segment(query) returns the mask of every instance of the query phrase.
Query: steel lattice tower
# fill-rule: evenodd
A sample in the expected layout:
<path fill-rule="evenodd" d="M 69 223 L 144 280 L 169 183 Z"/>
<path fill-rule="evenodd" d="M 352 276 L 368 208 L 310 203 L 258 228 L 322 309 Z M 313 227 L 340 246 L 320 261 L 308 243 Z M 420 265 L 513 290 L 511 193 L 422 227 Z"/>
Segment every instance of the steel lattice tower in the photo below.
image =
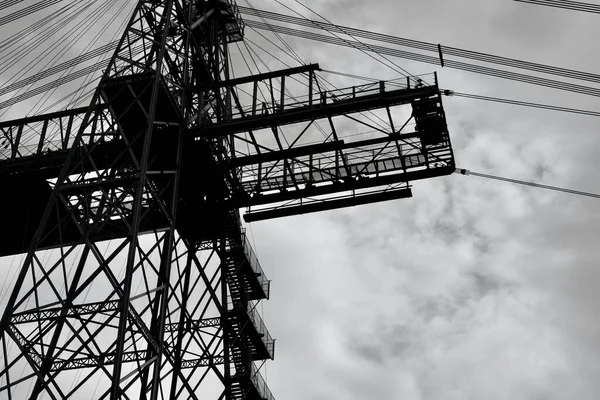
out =
<path fill-rule="evenodd" d="M 390 87 L 386 82 L 331 91 L 319 87 L 316 64 L 240 78 L 230 78 L 228 43 L 243 40 L 243 22 L 231 0 L 140 0 L 88 107 L 0 123 L 0 133 L 11 145 L 0 154 L 0 183 L 13 195 L 0 200 L 0 206 L 13 210 L 7 222 L 15 234 L 0 246 L 0 256 L 24 253 L 21 270 L 0 324 L 0 398 L 101 399 L 196 399 L 209 396 L 220 399 L 269 399 L 273 398 L 254 362 L 274 358 L 274 342 L 255 308 L 259 300 L 269 298 L 269 283 L 246 237 L 237 210 L 248 207 L 247 221 L 285 216 L 412 196 L 408 181 L 453 173 L 454 161 L 437 82 Z M 338 133 L 336 118 L 378 109 L 388 112 L 390 131 L 362 141 L 343 140 Z M 406 133 L 394 120 L 392 106 L 411 105 L 416 130 Z M 327 121 L 332 133 L 318 144 L 302 139 L 312 124 L 320 118 Z M 292 144 L 282 141 L 281 126 L 301 126 Z M 302 83 L 301 94 L 292 100 L 287 96 L 293 81 Z M 258 99 L 261 85 L 269 89 L 266 102 Z"/>

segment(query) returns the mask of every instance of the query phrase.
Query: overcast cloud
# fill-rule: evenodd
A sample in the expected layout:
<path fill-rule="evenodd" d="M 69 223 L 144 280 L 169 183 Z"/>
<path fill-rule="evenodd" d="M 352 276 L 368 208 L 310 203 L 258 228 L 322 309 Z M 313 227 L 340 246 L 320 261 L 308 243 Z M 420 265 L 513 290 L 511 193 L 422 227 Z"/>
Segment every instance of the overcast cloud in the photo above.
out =
<path fill-rule="evenodd" d="M 321 399 L 492 400 L 597 399 L 600 392 L 600 355 L 599 249 L 596 238 L 600 230 L 600 203 L 596 200 L 456 175 L 414 183 L 412 199 L 255 223 L 250 228 L 261 263 L 271 281 L 271 301 L 263 302 L 265 323 L 277 341 L 275 361 L 267 363 L 265 376 L 277 400 Z M 323 0 L 304 2 L 335 23 L 434 43 L 591 72 L 597 71 L 600 61 L 592 41 L 600 35 L 600 16 L 532 6 L 505 0 L 435 0 L 369 1 Z M 596 152 L 600 144 L 597 118 L 477 102 L 469 99 L 445 98 L 446 112 L 458 166 L 476 171 L 599 193 L 600 183 L 595 174 L 600 165 Z M 397 59 L 393 60 L 415 75 L 438 71 L 441 86 L 457 91 L 598 110 L 599 100 Z M 385 79 L 399 77 L 396 73 L 357 51 L 285 37 L 306 62 L 318 62 L 322 68 Z M 272 1 L 253 1 L 254 7 L 289 13 Z M 309 17 L 316 18 L 291 0 L 281 1 Z M 275 68 L 283 67 L 273 60 L 268 63 Z"/>
<path fill-rule="evenodd" d="M 272 279 L 272 300 L 264 304 L 267 322 L 278 339 L 276 361 L 268 366 L 268 383 L 277 397 L 300 398 L 489 399 L 596 399 L 600 390 L 599 350 L 598 253 L 596 242 L 600 212 L 597 201 L 463 176 L 452 176 L 414 184 L 412 199 L 253 224 L 252 228 L 263 267 Z M 336 23 L 434 43 L 592 72 L 597 71 L 599 58 L 587 50 L 599 32 L 597 16 L 497 0 L 479 1 L 390 1 L 366 2 L 337 0 L 305 3 Z M 464 168 L 600 193 L 600 185 L 594 174 L 599 162 L 595 154 L 599 141 L 595 118 L 490 104 L 455 98 L 444 99 L 458 165 Z M 597 110 L 598 100 L 445 69 L 437 68 L 442 87 L 464 92 Z M 318 62 L 325 68 L 384 78 L 394 77 L 394 73 L 359 52 L 290 39 L 305 61 Z M 433 71 L 433 66 L 394 60 L 415 75 Z M 295 9 L 309 15 L 297 3 Z"/>

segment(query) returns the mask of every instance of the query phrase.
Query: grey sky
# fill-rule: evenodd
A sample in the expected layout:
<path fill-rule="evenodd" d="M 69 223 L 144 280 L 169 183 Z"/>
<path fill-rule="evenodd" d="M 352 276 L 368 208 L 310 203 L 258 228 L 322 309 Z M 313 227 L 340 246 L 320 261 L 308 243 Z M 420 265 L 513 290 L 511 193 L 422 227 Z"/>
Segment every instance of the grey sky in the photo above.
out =
<path fill-rule="evenodd" d="M 505 399 L 595 399 L 598 392 L 599 311 L 596 286 L 599 276 L 596 240 L 600 210 L 594 201 L 468 177 L 452 176 L 414 184 L 413 199 L 254 224 L 252 228 L 261 262 L 273 281 L 272 301 L 265 303 L 266 319 L 278 341 L 276 361 L 268 366 L 269 383 L 275 395 L 291 398 Z M 597 16 L 500 1 L 347 1 L 306 2 L 312 8 L 336 23 L 450 46 L 592 72 L 597 70 L 599 59 L 587 49 L 598 32 Z M 478 171 L 598 192 L 600 185 L 593 172 L 599 164 L 595 152 L 599 142 L 595 119 L 446 97 L 445 104 L 458 165 Z M 464 92 L 596 109 L 599 100 L 438 68 L 441 86 Z M 324 68 L 386 78 L 395 74 L 359 52 L 290 39 L 305 61 L 319 62 Z M 434 66 L 393 60 L 416 75 L 433 71 Z M 301 7 L 285 2 L 307 15 Z"/>
<path fill-rule="evenodd" d="M 600 305 L 597 284 L 600 280 L 596 237 L 600 232 L 600 203 L 593 200 L 457 175 L 414 183 L 412 199 L 251 224 L 256 251 L 271 282 L 271 300 L 263 303 L 265 321 L 277 341 L 275 362 L 267 363 L 266 379 L 276 399 L 301 399 L 514 400 L 596 399 L 600 390 Z M 532 6 L 505 0 L 450 0 L 354 1 L 334 0 L 304 2 L 334 23 L 466 49 L 592 72 L 597 71 L 600 59 L 595 53 L 592 38 L 600 36 L 600 16 Z M 477 171 L 600 193 L 600 183 L 594 173 L 600 166 L 596 152 L 600 144 L 596 118 L 484 103 L 458 98 L 445 98 L 446 111 L 458 165 Z M 597 110 L 598 99 L 394 59 L 396 63 L 415 75 L 438 71 L 441 86 L 458 91 Z M 319 62 L 322 68 L 385 79 L 399 75 L 357 51 L 285 37 L 306 62 Z M 273 2 L 253 0 L 254 7 L 287 13 L 285 9 Z M 309 17 L 316 18 L 291 0 L 281 1 Z M 283 67 L 273 59 L 270 66 Z"/>

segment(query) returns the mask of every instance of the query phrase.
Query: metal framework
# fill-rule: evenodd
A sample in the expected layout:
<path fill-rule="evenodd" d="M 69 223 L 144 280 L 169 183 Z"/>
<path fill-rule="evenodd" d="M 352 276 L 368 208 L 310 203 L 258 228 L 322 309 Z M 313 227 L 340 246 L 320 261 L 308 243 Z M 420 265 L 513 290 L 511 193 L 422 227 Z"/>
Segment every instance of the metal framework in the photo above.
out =
<path fill-rule="evenodd" d="M 11 400 L 24 398 L 197 399 L 208 396 L 221 399 L 273 399 L 255 363 L 274 358 L 274 341 L 256 310 L 259 300 L 269 298 L 270 284 L 246 237 L 238 210 L 244 208 L 247 222 L 412 196 L 409 181 L 450 174 L 455 167 L 436 75 L 431 83 L 381 82 L 327 91 L 320 83 L 318 64 L 244 77 L 230 78 L 228 43 L 243 40 L 243 24 L 233 0 L 140 0 L 88 107 L 0 123 L 0 183 L 9 195 L 0 198 L 0 207 L 12 210 L 6 222 L 13 234 L 0 245 L 0 256 L 24 253 L 22 267 L 0 323 L 0 397 Z M 370 137 L 355 140 L 342 134 L 349 124 L 370 128 Z M 385 117 L 385 127 L 364 116 L 377 112 Z M 327 135 L 318 135 L 319 121 L 327 126 Z"/>

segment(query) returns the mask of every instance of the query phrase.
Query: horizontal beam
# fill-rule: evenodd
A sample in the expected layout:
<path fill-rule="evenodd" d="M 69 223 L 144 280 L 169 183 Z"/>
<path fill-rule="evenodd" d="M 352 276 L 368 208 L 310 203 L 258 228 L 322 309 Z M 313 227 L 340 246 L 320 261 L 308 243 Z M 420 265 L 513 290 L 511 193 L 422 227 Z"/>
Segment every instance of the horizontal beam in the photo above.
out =
<path fill-rule="evenodd" d="M 230 168 L 236 167 L 247 166 L 260 163 L 279 161 L 299 157 L 313 155 L 341 150 L 392 142 L 393 141 L 419 137 L 421 134 L 415 132 L 411 134 L 394 134 L 378 138 L 356 141 L 347 143 L 343 140 L 335 140 L 328 142 L 312 145 L 294 147 L 278 151 L 273 151 L 246 156 L 233 158 L 223 165 Z"/>
<path fill-rule="evenodd" d="M 271 194 L 262 194 L 246 199 L 232 200 L 239 208 L 275 203 L 338 193 L 400 183 L 452 174 L 456 168 L 453 163 L 449 166 L 405 172 L 394 174 L 377 176 L 370 178 L 356 179 L 351 177 L 345 182 L 341 182 L 320 186 L 309 186 L 299 190 L 291 190 L 278 192 Z"/>
<path fill-rule="evenodd" d="M 355 113 L 408 103 L 421 98 L 438 95 L 439 89 L 434 85 L 411 89 L 402 89 L 387 91 L 382 91 L 375 94 L 360 96 L 359 92 L 356 97 L 327 103 L 322 103 L 318 101 L 299 107 L 292 108 L 276 113 L 248 116 L 237 118 L 229 122 L 220 123 L 201 128 L 193 129 L 194 136 L 212 139 L 246 131 L 269 128 L 275 126 L 280 126 L 341 115 Z"/>
<path fill-rule="evenodd" d="M 316 201 L 306 204 L 294 206 L 275 208 L 263 211 L 245 213 L 243 217 L 246 222 L 252 222 L 269 219 L 317 212 L 354 206 L 386 201 L 412 197 L 412 191 L 408 188 L 392 190 L 362 195 L 359 195 L 331 200 L 323 201 Z"/>
<path fill-rule="evenodd" d="M 58 319 L 62 314 L 65 308 L 57 307 L 56 308 L 42 309 L 27 311 L 14 314 L 11 318 L 11 323 L 14 324 L 24 323 L 39 322 Z M 114 301 L 110 301 L 73 305 L 67 309 L 66 317 L 77 317 L 89 314 L 97 314 L 119 310 L 119 301 Z"/>
<path fill-rule="evenodd" d="M 235 167 L 246 166 L 259 163 L 276 161 L 295 157 L 306 156 L 326 152 L 334 151 L 340 149 L 344 144 L 344 140 L 336 140 L 319 144 L 296 147 L 278 151 L 266 152 L 243 157 L 232 158 L 226 166 L 229 167 Z"/>
<path fill-rule="evenodd" d="M 183 328 L 183 332 L 200 330 L 200 329 L 212 327 L 219 327 L 222 323 L 222 319 L 219 317 L 210 318 L 197 320 L 188 320 L 184 321 Z M 180 323 L 166 323 L 164 330 L 166 332 L 177 332 L 180 328 Z"/>
<path fill-rule="evenodd" d="M 78 318 L 81 316 L 91 314 L 97 314 L 115 311 L 120 309 L 119 301 L 115 300 L 74 305 L 68 307 L 64 317 L 68 317 Z M 63 317 L 64 308 L 60 307 L 55 307 L 47 309 L 42 309 L 26 311 L 15 314 L 11 317 L 11 323 L 16 324 L 38 322 L 53 320 Z M 183 326 L 183 331 L 198 330 L 204 328 L 220 326 L 222 322 L 221 317 L 215 317 L 206 319 L 190 320 L 185 320 Z M 165 332 L 175 332 L 179 330 L 180 323 L 167 323 L 165 326 Z"/>
<path fill-rule="evenodd" d="M 311 72 L 317 71 L 321 71 L 319 64 L 309 64 L 303 66 L 279 70 L 253 75 L 222 81 L 211 85 L 202 85 L 201 88 L 206 89 L 213 89 L 219 87 L 228 87 L 247 83 L 251 83 L 269 79 L 272 79 L 295 74 Z"/>
<path fill-rule="evenodd" d="M 59 118 L 67 117 L 73 115 L 84 114 L 87 110 L 88 107 L 81 107 L 79 108 L 69 109 L 46 114 L 36 115 L 29 117 L 22 118 L 13 120 L 4 121 L 0 122 L 0 128 L 5 128 L 14 126 L 23 125 Z M 104 109 L 108 106 L 103 105 L 100 107 L 95 107 L 95 109 Z"/>
<path fill-rule="evenodd" d="M 76 369 L 91 368 L 114 364 L 116 360 L 116 353 L 112 352 L 106 354 L 84 357 L 80 357 L 68 360 L 57 360 L 52 363 L 51 368 L 52 371 Z M 211 356 L 192 359 L 187 359 L 181 360 L 180 368 L 183 369 L 199 367 L 207 367 L 211 365 L 224 364 L 224 357 L 220 356 L 211 357 Z M 146 361 L 151 354 L 146 350 L 123 352 L 121 359 L 123 363 L 134 362 L 141 363 Z"/>

